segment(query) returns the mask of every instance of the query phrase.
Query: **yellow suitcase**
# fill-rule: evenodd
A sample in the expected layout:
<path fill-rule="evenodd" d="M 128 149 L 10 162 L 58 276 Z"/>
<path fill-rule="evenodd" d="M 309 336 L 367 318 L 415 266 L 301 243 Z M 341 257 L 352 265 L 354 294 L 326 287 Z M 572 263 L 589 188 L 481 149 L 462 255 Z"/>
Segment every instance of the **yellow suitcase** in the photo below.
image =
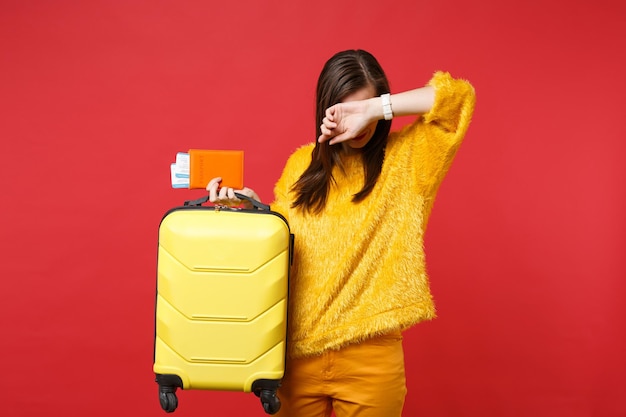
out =
<path fill-rule="evenodd" d="M 294 240 L 286 220 L 267 206 L 253 200 L 254 209 L 233 209 L 216 206 L 201 206 L 209 197 L 204 197 L 168 211 L 163 217 L 159 227 L 157 269 L 157 290 L 155 318 L 154 371 L 159 388 L 159 400 L 164 411 L 173 412 L 178 406 L 176 388 L 253 392 L 259 397 L 266 413 L 275 414 L 281 406 L 276 392 L 284 373 L 285 356 L 288 279 Z"/>

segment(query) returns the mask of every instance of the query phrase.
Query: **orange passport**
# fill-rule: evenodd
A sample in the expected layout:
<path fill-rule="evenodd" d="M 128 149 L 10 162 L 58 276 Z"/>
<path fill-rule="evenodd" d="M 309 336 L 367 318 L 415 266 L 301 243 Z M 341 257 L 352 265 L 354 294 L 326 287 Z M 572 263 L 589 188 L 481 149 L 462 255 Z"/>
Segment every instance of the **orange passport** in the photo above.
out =
<path fill-rule="evenodd" d="M 223 186 L 239 189 L 243 189 L 243 170 L 244 166 L 243 151 L 237 150 L 211 150 L 189 149 L 189 189 L 204 189 L 212 178 L 218 177 L 222 178 L 221 186 Z"/>

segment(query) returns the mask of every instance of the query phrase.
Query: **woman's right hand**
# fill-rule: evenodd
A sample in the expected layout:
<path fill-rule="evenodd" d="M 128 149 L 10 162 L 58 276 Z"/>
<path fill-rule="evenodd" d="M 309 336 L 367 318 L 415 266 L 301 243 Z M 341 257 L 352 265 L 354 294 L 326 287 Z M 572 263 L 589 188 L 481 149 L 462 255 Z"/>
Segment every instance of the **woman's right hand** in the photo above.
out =
<path fill-rule="evenodd" d="M 236 193 L 242 194 L 255 200 L 260 201 L 259 197 L 253 190 L 246 187 L 238 190 L 230 187 L 219 187 L 222 180 L 222 177 L 217 177 L 210 180 L 206 188 L 209 193 L 209 202 L 216 204 L 221 204 L 229 206 L 238 206 L 243 204 L 245 208 L 253 208 L 252 204 L 248 201 L 239 199 L 235 194 Z"/>

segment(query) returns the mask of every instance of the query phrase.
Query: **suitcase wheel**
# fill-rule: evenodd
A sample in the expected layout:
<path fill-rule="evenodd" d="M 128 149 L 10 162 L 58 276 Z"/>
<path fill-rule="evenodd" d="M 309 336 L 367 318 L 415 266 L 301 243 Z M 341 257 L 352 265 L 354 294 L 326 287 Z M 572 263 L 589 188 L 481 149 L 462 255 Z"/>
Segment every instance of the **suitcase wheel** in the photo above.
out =
<path fill-rule="evenodd" d="M 278 412 L 281 406 L 280 400 L 276 395 L 276 390 L 261 390 L 259 394 L 260 400 L 264 409 L 267 414 L 274 414 Z"/>
<path fill-rule="evenodd" d="M 162 390 L 159 394 L 160 405 L 165 412 L 170 413 L 175 411 L 178 405 L 177 395 L 173 392 L 162 392 Z"/>
<path fill-rule="evenodd" d="M 159 392 L 159 401 L 161 404 L 161 408 L 167 413 L 173 413 L 178 405 L 178 398 L 176 398 L 176 394 L 172 392 Z"/>
<path fill-rule="evenodd" d="M 165 386 L 159 385 L 159 399 L 161 407 L 165 412 L 170 413 L 175 411 L 178 405 L 178 401 L 177 397 L 175 393 L 177 387 L 173 386 Z"/>
<path fill-rule="evenodd" d="M 281 406 L 280 400 L 277 396 L 277 391 L 280 386 L 280 380 L 275 380 L 261 379 L 255 381 L 252 385 L 252 391 L 260 400 L 265 412 L 268 414 L 274 414 L 278 412 Z"/>
<path fill-rule="evenodd" d="M 182 388 L 183 386 L 182 380 L 177 375 L 170 375 L 156 374 L 156 382 L 158 383 L 159 393 L 159 401 L 162 408 L 165 412 L 170 413 L 175 411 L 178 405 L 178 400 L 175 393 L 178 387 Z"/>

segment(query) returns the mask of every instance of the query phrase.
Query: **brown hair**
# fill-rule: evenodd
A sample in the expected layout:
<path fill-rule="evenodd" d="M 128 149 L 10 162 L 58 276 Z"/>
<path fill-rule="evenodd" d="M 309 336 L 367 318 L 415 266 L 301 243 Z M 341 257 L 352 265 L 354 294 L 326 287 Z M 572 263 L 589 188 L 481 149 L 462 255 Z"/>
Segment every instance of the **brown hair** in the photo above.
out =
<path fill-rule="evenodd" d="M 373 55 L 363 50 L 346 50 L 336 54 L 327 61 L 322 70 L 317 83 L 316 99 L 316 144 L 312 154 L 312 162 L 291 188 L 297 195 L 291 207 L 300 207 L 303 211 L 318 213 L 325 207 L 331 183 L 335 181 L 331 173 L 335 165 L 342 166 L 339 154 L 341 146 L 317 142 L 321 132 L 320 128 L 326 109 L 340 102 L 349 95 L 361 89 L 369 86 L 373 87 L 377 96 L 389 92 L 389 84 L 383 69 Z M 365 180 L 363 188 L 353 196 L 352 201 L 356 203 L 367 197 L 375 185 L 381 171 L 387 139 L 391 126 L 391 121 L 380 120 L 370 141 L 362 148 L 361 153 L 365 169 Z"/>

